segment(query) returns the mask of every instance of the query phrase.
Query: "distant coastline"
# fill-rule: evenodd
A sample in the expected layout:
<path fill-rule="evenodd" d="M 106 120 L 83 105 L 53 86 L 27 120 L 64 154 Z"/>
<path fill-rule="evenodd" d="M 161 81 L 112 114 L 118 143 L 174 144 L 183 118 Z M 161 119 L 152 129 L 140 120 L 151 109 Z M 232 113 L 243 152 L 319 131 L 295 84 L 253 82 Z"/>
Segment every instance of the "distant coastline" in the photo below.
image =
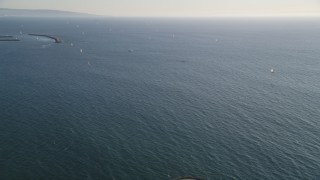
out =
<path fill-rule="evenodd" d="M 89 14 L 85 13 L 73 12 L 66 11 L 52 10 L 32 9 L 14 9 L 4 8 L 0 8 L 0 17 L 7 17 L 11 16 L 16 17 L 94 17 L 98 15 Z"/>

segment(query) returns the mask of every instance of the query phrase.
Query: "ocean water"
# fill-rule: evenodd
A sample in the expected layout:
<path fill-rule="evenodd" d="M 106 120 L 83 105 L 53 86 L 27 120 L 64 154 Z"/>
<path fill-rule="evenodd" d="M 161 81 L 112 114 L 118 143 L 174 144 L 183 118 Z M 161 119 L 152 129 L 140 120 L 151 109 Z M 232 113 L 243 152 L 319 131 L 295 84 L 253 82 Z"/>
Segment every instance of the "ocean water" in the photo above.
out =
<path fill-rule="evenodd" d="M 29 18 L 1 17 L 0 22 L 0 35 L 16 35 L 21 42 L 0 42 L 0 179 L 169 179 L 184 176 L 194 176 L 209 179 L 320 179 L 320 18 L 258 18 L 240 19 L 224 18 L 202 19 L 153 19 L 99 18 L 95 19 L 59 18 Z M 54 44 L 51 39 L 30 37 L 26 33 L 42 33 L 56 35 L 64 41 L 60 44 Z M 269 72 L 272 67 L 276 73 Z"/>

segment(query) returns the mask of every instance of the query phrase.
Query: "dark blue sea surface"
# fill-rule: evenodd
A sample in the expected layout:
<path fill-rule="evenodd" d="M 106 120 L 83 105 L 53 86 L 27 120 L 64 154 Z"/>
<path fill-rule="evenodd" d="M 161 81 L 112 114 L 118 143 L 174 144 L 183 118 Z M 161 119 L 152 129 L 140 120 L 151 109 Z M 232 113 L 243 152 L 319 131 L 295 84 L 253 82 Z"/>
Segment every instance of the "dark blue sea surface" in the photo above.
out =
<path fill-rule="evenodd" d="M 195 176 L 209 179 L 320 179 L 320 18 L 247 18 L 178 19 L 74 18 L 31 18 L 1 17 L 0 22 L 0 35 L 15 35 L 21 42 L 0 42 L 0 179 L 157 179 L 161 180 L 184 176 Z M 56 45 L 51 39 L 31 37 L 26 33 L 39 33 L 56 35 L 64 41 Z"/>

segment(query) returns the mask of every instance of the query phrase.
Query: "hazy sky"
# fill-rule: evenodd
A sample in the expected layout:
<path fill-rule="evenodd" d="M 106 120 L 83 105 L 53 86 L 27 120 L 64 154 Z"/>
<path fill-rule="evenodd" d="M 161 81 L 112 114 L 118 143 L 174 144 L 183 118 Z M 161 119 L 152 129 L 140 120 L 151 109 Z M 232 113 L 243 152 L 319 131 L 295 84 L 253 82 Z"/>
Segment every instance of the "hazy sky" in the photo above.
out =
<path fill-rule="evenodd" d="M 0 0 L 0 7 L 13 8 L 38 9 L 53 9 L 73 11 L 84 12 L 103 15 L 124 16 L 205 16 L 228 15 L 276 15 L 280 14 L 284 15 L 289 14 L 320 14 L 320 0 Z"/>

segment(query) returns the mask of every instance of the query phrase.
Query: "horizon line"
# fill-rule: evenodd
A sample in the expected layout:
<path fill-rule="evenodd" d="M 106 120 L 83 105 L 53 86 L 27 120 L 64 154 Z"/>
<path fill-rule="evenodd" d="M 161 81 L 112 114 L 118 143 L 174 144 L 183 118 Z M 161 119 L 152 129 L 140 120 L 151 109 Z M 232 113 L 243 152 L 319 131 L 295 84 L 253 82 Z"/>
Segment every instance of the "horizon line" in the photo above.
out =
<path fill-rule="evenodd" d="M 238 18 L 245 17 L 243 18 L 250 17 L 262 17 L 260 18 L 269 17 L 320 17 L 320 12 L 302 13 L 271 13 L 257 14 L 253 14 L 247 13 L 249 14 L 242 13 L 228 14 L 224 13 L 211 15 L 115 15 L 109 14 L 111 15 L 103 14 L 97 14 L 89 12 L 84 12 L 68 10 L 60 9 L 39 9 L 19 8 L 15 8 L 1 7 L 0 9 L 13 10 L 20 10 L 41 11 L 54 11 L 63 12 L 76 13 L 89 15 L 103 17 L 109 17 L 130 18 L 215 18 L 222 17 L 220 18 L 228 17 L 233 18 L 240 17 Z"/>

